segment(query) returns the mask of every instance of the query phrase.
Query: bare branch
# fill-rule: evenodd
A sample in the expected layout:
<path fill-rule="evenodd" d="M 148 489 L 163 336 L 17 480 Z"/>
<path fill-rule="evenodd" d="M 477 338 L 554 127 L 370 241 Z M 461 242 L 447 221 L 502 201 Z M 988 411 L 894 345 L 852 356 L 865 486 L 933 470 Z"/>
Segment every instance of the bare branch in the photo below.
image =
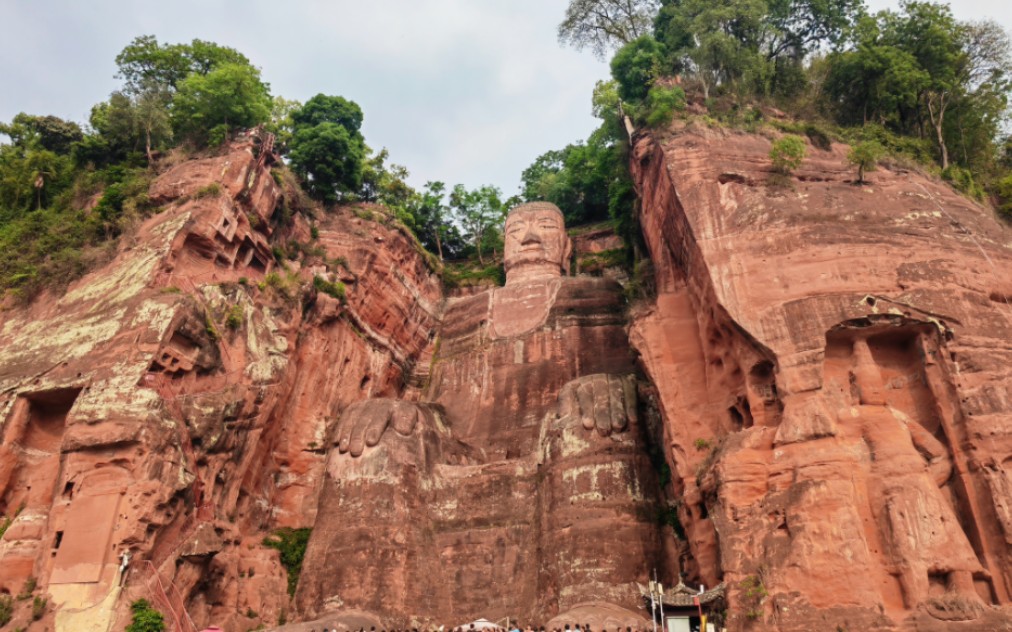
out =
<path fill-rule="evenodd" d="M 558 28 L 558 36 L 560 43 L 571 45 L 578 49 L 590 48 L 598 58 L 604 58 L 608 52 L 633 40 L 649 31 L 659 6 L 658 0 L 571 0 L 564 19 Z"/>

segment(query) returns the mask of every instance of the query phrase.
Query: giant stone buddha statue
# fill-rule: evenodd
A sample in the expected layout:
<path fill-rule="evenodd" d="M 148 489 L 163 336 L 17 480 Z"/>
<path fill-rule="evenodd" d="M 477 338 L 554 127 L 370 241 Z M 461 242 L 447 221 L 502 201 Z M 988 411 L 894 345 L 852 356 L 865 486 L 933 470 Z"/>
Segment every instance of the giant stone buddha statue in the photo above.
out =
<path fill-rule="evenodd" d="M 637 583 L 646 583 L 663 550 L 657 517 L 658 482 L 648 457 L 633 360 L 625 330 L 624 301 L 620 286 L 610 279 L 566 276 L 571 250 L 561 211 L 550 203 L 529 203 L 513 209 L 505 223 L 506 285 L 452 301 L 446 306 L 428 382 L 417 401 L 369 399 L 346 408 L 334 428 L 317 520 L 307 551 L 297 602 L 303 616 L 342 613 L 372 617 L 386 626 L 407 625 L 409 621 L 446 623 L 510 616 L 533 622 L 572 615 L 576 624 L 594 613 L 609 613 L 609 622 L 634 623 L 645 615 Z"/>

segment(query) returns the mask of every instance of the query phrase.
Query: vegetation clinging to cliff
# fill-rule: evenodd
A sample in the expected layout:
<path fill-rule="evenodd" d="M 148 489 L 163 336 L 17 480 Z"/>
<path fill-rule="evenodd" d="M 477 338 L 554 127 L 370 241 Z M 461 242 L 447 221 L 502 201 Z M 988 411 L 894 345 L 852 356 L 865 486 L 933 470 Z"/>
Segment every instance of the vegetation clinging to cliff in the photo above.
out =
<path fill-rule="evenodd" d="M 112 241 L 130 224 L 151 211 L 146 192 L 160 154 L 180 144 L 192 151 L 227 140 L 236 130 L 269 122 L 272 106 L 267 85 L 261 81 L 259 72 L 239 51 L 196 39 L 189 44 L 161 44 L 152 36 L 143 36 L 130 43 L 116 59 L 123 85 L 106 101 L 93 107 L 87 128 L 52 116 L 18 115 L 8 124 L 0 124 L 0 132 L 10 140 L 0 146 L 0 296 L 11 292 L 27 300 L 46 287 L 67 283 L 110 255 Z"/>
<path fill-rule="evenodd" d="M 702 0 L 633 0 L 624 4 L 605 0 L 572 0 L 559 32 L 561 41 L 599 52 L 617 49 L 610 66 L 623 113 L 642 125 L 660 126 L 679 110 L 661 111 L 652 92 L 684 87 L 696 111 L 747 126 L 763 120 L 762 112 L 773 106 L 803 123 L 805 130 L 831 128 L 834 140 L 867 144 L 855 157 L 860 179 L 874 166 L 873 153 L 899 154 L 933 166 L 957 188 L 977 198 L 988 192 L 1002 212 L 1012 215 L 1012 141 L 1007 132 L 1012 67 L 1008 34 L 995 21 L 959 22 L 945 3 L 902 1 L 899 10 L 870 14 L 861 0 L 812 3 L 801 0 L 736 0 L 716 4 Z M 595 171 L 575 162 L 556 169 L 548 181 L 579 181 Z M 574 217 L 586 211 L 547 187 Z M 652 29 L 643 28 L 645 18 L 652 20 Z"/>
<path fill-rule="evenodd" d="M 510 203 L 496 187 L 448 188 L 441 182 L 429 182 L 421 192 L 407 185 L 408 169 L 390 162 L 387 150 L 371 151 L 361 133 L 363 111 L 352 101 L 339 96 L 318 94 L 304 104 L 271 95 L 259 72 L 240 51 L 197 39 L 187 44 L 160 43 L 154 36 L 141 36 L 129 43 L 116 58 L 122 87 L 92 109 L 87 127 L 55 117 L 20 114 L 0 129 L 9 142 L 0 143 L 0 301 L 12 295 L 28 301 L 43 289 L 66 285 L 112 255 L 117 236 L 155 210 L 147 201 L 147 188 L 169 155 L 173 161 L 212 152 L 242 129 L 261 125 L 276 136 L 275 151 L 290 158 L 293 169 L 273 172 L 285 190 L 285 211 L 312 212 L 303 189 L 321 203 L 374 202 L 387 206 L 404 229 L 415 234 L 425 250 L 453 260 L 474 256 L 480 260 L 501 249 L 498 225 Z M 209 189 L 200 195 L 217 195 Z"/>
<path fill-rule="evenodd" d="M 608 219 L 617 221 L 617 231 L 628 240 L 632 237 L 632 208 L 636 197 L 628 168 L 628 140 L 621 117 L 621 102 L 616 82 L 599 82 L 594 89 L 592 100 L 592 112 L 602 123 L 584 142 L 573 143 L 560 150 L 550 151 L 541 155 L 522 173 L 520 197 L 525 201 L 545 200 L 556 204 L 562 211 L 569 226 Z"/>
<path fill-rule="evenodd" d="M 131 603 L 132 620 L 130 624 L 125 628 L 126 632 L 162 632 L 166 627 L 163 615 L 156 609 L 145 599 L 140 599 Z"/>
<path fill-rule="evenodd" d="M 291 528 L 283 528 L 274 532 L 272 536 L 264 539 L 263 545 L 279 550 L 282 565 L 286 568 L 288 575 L 288 592 L 290 596 L 294 596 L 297 587 L 308 542 L 312 530 L 308 528 L 295 529 Z"/>

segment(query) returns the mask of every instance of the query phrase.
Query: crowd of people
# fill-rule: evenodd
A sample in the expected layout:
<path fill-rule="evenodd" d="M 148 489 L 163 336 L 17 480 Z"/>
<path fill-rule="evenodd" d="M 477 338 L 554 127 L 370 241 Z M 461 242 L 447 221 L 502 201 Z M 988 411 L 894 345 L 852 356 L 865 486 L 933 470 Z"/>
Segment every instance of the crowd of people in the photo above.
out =
<path fill-rule="evenodd" d="M 518 625 L 513 625 L 508 628 L 495 625 L 478 625 L 472 623 L 467 625 L 451 627 L 441 626 L 429 628 L 395 628 L 378 630 L 374 627 L 370 628 L 369 632 L 597 632 L 588 624 L 564 624 L 563 628 L 557 627 L 549 629 L 544 626 L 529 625 L 522 627 Z M 612 628 L 613 632 L 642 632 L 638 626 L 627 626 L 623 629 L 620 625 Z M 343 630 L 323 628 L 321 632 L 366 632 L 365 628 L 347 631 Z M 609 632 L 609 628 L 602 628 L 599 632 Z M 310 632 L 316 632 L 315 628 Z"/>

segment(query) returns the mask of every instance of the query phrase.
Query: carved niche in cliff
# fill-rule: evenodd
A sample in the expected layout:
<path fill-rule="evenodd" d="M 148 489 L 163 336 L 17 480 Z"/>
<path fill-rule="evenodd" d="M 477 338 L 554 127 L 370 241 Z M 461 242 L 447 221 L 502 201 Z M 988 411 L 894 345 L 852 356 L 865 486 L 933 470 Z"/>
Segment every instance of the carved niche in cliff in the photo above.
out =
<path fill-rule="evenodd" d="M 943 360 L 944 338 L 936 324 L 899 317 L 875 317 L 846 322 L 827 332 L 824 390 L 829 402 L 838 405 L 837 428 L 841 437 L 856 439 L 866 452 L 860 462 L 867 488 L 865 505 L 856 508 L 875 528 L 869 540 L 883 542 L 882 564 L 898 582 L 907 609 L 952 590 L 975 600 L 982 595 L 988 602 L 993 591 L 988 574 L 980 560 L 985 558 L 978 526 L 983 523 L 970 496 L 973 485 L 964 463 L 958 467 L 953 449 L 965 444 L 964 430 L 954 384 Z"/>

